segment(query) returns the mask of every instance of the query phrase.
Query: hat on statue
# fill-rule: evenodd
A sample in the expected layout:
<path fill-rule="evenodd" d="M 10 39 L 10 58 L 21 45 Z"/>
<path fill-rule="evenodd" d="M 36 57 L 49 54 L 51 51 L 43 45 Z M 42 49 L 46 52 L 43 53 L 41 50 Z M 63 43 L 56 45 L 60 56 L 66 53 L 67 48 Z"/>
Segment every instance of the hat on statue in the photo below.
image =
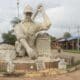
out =
<path fill-rule="evenodd" d="M 33 11 L 32 7 L 29 5 L 27 5 L 24 9 L 24 13 L 34 13 L 31 11 Z"/>

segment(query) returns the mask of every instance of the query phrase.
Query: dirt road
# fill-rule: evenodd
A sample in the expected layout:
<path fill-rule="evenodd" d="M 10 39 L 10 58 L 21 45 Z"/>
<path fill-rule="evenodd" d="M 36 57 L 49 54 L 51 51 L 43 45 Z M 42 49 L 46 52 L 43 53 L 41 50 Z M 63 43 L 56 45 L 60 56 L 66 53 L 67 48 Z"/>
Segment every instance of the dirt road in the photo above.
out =
<path fill-rule="evenodd" d="M 74 72 L 61 75 L 59 75 L 51 77 L 44 77 L 32 78 L 20 77 L 0 77 L 0 80 L 80 80 L 80 70 Z"/>

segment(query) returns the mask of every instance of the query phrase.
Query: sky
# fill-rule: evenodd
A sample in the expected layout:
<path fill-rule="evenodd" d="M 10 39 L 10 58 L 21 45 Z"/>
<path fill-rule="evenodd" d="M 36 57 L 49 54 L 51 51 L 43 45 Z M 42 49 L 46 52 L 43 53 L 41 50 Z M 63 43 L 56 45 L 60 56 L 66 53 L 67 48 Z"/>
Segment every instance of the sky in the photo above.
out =
<path fill-rule="evenodd" d="M 41 3 L 44 5 L 45 9 L 46 12 L 50 19 L 52 23 L 52 24 L 51 28 L 47 31 L 50 35 L 57 37 L 57 38 L 62 37 L 64 32 L 68 32 L 68 31 L 73 35 L 77 35 L 77 26 L 79 26 L 80 24 L 80 0 L 20 0 L 20 6 L 19 4 L 20 10 L 20 17 L 23 17 L 23 12 L 24 8 L 28 3 L 35 11 L 36 6 Z M 0 0 L 0 16 L 1 14 L 0 19 L 0 41 L 2 41 L 1 36 L 2 33 L 7 32 L 12 29 L 12 27 L 10 23 L 10 22 L 13 18 L 17 16 L 17 6 L 16 4 L 17 0 Z"/>

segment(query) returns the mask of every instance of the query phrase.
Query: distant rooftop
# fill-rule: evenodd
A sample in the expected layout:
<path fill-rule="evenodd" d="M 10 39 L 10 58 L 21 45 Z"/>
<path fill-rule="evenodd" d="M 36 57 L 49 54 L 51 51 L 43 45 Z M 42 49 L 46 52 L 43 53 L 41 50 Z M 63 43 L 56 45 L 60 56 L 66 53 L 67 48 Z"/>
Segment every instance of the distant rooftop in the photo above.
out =
<path fill-rule="evenodd" d="M 65 39 L 66 38 L 63 38 L 57 41 L 61 42 L 66 41 L 74 40 L 79 38 L 80 40 L 80 35 L 78 36 L 73 36 L 69 38 Z"/>

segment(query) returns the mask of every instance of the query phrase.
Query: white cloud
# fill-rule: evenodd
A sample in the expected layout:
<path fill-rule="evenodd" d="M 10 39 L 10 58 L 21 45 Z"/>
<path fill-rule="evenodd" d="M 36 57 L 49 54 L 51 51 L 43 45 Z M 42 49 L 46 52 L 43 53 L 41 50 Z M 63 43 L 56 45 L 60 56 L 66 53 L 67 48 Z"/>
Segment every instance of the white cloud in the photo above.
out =
<path fill-rule="evenodd" d="M 64 7 L 55 7 L 57 8 L 52 8 L 47 10 L 47 13 L 51 20 L 52 24 L 51 28 L 48 30 L 48 32 L 49 34 L 57 37 L 61 37 L 63 32 L 60 30 L 62 30 L 59 24 L 62 22 L 64 13 Z"/>

